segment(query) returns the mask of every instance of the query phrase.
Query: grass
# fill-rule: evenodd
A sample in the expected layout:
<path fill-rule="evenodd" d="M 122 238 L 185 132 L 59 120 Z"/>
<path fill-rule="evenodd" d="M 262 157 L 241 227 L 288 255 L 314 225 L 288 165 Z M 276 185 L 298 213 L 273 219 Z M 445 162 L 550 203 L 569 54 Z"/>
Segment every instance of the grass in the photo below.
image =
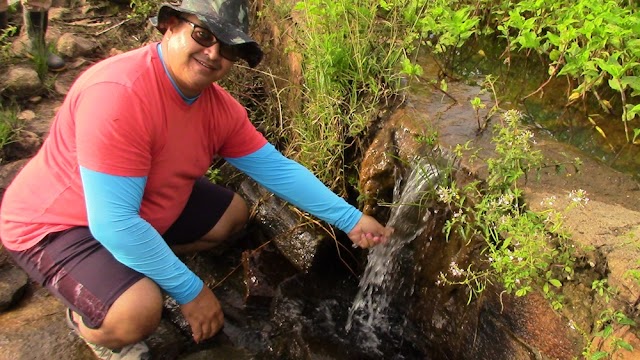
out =
<path fill-rule="evenodd" d="M 21 123 L 18 117 L 18 111 L 17 106 L 13 106 L 3 107 L 0 103 L 0 155 L 1 153 L 0 163 L 3 162 L 6 147 L 17 140 L 21 129 Z"/>

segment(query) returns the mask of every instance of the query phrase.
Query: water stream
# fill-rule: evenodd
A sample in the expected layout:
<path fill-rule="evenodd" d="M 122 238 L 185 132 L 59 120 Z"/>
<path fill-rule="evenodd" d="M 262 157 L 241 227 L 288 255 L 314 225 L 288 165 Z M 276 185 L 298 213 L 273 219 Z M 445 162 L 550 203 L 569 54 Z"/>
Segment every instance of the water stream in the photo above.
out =
<path fill-rule="evenodd" d="M 425 191 L 433 187 L 439 172 L 437 168 L 430 164 L 420 163 L 413 168 L 405 181 L 401 178 L 397 179 L 394 191 L 394 197 L 388 225 L 396 229 L 387 244 L 375 247 L 368 253 L 367 264 L 359 283 L 359 289 L 350 309 L 346 325 L 346 331 L 357 330 L 364 345 L 370 349 L 377 349 L 380 341 L 376 334 L 389 333 L 388 309 L 391 303 L 405 279 L 402 278 L 402 263 L 400 253 L 406 246 L 424 231 L 429 214 L 420 204 Z"/>

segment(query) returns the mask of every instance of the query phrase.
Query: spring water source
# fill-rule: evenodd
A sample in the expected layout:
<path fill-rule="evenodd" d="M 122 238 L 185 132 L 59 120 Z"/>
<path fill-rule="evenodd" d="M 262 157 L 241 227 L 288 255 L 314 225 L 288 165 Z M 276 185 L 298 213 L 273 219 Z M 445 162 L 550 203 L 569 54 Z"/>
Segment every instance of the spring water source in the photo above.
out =
<path fill-rule="evenodd" d="M 346 325 L 347 333 L 356 328 L 362 345 L 364 343 L 371 350 L 376 350 L 380 342 L 375 333 L 388 333 L 390 329 L 390 324 L 387 317 L 390 305 L 404 281 L 401 266 L 407 262 L 402 261 L 401 250 L 423 232 L 426 226 L 429 214 L 420 203 L 425 191 L 433 188 L 440 171 L 433 165 L 421 163 L 413 167 L 405 182 L 402 178 L 397 179 L 394 191 L 394 198 L 389 220 L 387 224 L 395 229 L 387 244 L 374 247 L 368 254 L 367 265 L 359 283 L 359 289 L 350 309 Z"/>

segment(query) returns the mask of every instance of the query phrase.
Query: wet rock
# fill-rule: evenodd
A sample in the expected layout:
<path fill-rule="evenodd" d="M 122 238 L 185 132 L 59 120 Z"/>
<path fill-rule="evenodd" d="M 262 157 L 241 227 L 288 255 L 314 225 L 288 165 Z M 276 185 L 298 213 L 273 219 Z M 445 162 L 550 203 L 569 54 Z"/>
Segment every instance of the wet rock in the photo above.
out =
<path fill-rule="evenodd" d="M 179 360 L 207 360 L 214 359 L 237 360 L 250 360 L 255 358 L 252 354 L 242 349 L 227 345 L 223 345 L 212 349 L 207 349 L 196 352 L 179 357 Z"/>
<path fill-rule="evenodd" d="M 98 46 L 98 43 L 89 40 L 71 33 L 65 33 L 58 39 L 57 46 L 57 50 L 59 54 L 65 57 L 69 58 L 73 58 L 90 55 L 95 52 Z"/>
<path fill-rule="evenodd" d="M 22 66 L 14 66 L 9 69 L 1 84 L 2 91 L 20 98 L 27 98 L 32 96 L 36 93 L 38 93 L 43 90 L 43 85 L 36 71 L 30 67 Z"/>
<path fill-rule="evenodd" d="M 297 271 L 285 257 L 279 252 L 274 249 L 267 247 L 254 250 L 242 252 L 242 261 L 244 272 L 244 276 L 246 287 L 246 293 L 245 302 L 253 304 L 269 304 L 277 292 L 277 287 L 282 281 L 291 276 L 295 275 Z"/>
<path fill-rule="evenodd" d="M 391 202 L 393 198 L 392 192 L 397 175 L 395 174 L 396 164 L 394 156 L 397 156 L 396 152 L 391 141 L 393 129 L 385 128 L 378 132 L 376 136 L 367 150 L 361 165 L 359 185 L 364 199 L 363 204 L 363 212 L 378 218 L 388 218 L 388 209 L 382 208 L 377 205 L 381 202 Z"/>
<path fill-rule="evenodd" d="M 190 326 L 188 322 L 181 313 L 180 306 L 172 297 L 165 296 L 163 308 L 163 317 L 167 319 L 171 324 L 176 327 L 185 339 L 191 338 L 192 334 Z"/>
<path fill-rule="evenodd" d="M 255 220 L 261 227 L 267 238 L 271 238 L 278 248 L 291 262 L 298 270 L 305 271 L 311 267 L 319 246 L 326 236 L 311 225 L 301 225 L 303 219 L 300 213 L 293 210 L 291 206 L 251 180 L 246 180 L 240 186 L 239 191 L 252 208 L 255 208 Z"/>
<path fill-rule="evenodd" d="M 284 299 L 279 299 L 274 306 L 274 322 L 277 327 L 272 337 L 273 344 L 272 349 L 272 354 L 275 359 L 311 359 L 311 353 L 309 346 L 305 340 L 303 334 L 304 329 L 300 321 L 304 305 L 300 302 L 294 300 Z"/>
<path fill-rule="evenodd" d="M 399 109 L 384 122 L 366 151 L 360 167 L 359 186 L 363 200 L 363 212 L 371 215 L 380 220 L 389 218 L 389 207 L 380 207 L 379 203 L 389 203 L 393 201 L 393 191 L 396 180 L 404 176 L 400 171 L 408 165 L 412 165 L 416 156 L 428 152 L 428 144 L 419 141 L 420 137 L 425 137 L 424 124 L 417 119 L 411 112 L 405 109 Z"/>
<path fill-rule="evenodd" d="M 8 264 L 0 267 L 0 313 L 11 307 L 21 299 L 28 284 L 28 276 L 24 271 L 14 266 Z"/>
<path fill-rule="evenodd" d="M 179 331 L 172 323 L 165 319 L 162 319 L 160 325 L 152 335 L 145 340 L 152 354 L 154 360 L 170 360 L 177 359 L 179 356 L 186 348 L 185 342 Z"/>

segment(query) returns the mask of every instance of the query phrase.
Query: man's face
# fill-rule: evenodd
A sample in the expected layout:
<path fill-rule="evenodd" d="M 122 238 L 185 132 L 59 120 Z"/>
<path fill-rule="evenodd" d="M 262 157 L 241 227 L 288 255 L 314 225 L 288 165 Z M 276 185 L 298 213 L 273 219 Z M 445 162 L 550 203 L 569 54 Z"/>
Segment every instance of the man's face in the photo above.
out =
<path fill-rule="evenodd" d="M 191 97 L 199 94 L 214 82 L 219 80 L 225 76 L 234 63 L 220 55 L 220 42 L 208 47 L 203 46 L 194 40 L 191 33 L 195 31 L 194 38 L 206 38 L 212 34 L 207 32 L 206 28 L 195 15 L 187 14 L 181 14 L 181 18 L 173 17 L 169 19 L 168 28 L 163 39 L 163 55 L 169 72 L 180 89 L 186 96 Z"/>

